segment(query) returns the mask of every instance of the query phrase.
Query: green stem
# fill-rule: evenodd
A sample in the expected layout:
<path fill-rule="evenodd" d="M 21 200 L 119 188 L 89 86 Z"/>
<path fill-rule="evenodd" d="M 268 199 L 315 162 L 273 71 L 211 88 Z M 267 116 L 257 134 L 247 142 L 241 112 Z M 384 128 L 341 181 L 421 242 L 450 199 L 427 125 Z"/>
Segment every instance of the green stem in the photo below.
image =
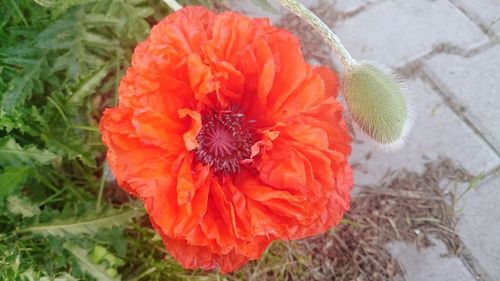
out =
<path fill-rule="evenodd" d="M 27 28 L 29 26 L 26 20 L 26 19 L 16 3 L 14 2 L 16 1 L 10 0 L 11 4 L 23 23 Z"/>
<path fill-rule="evenodd" d="M 331 29 L 312 12 L 301 4 L 294 0 L 278 0 L 282 5 L 293 13 L 301 18 L 314 28 L 322 37 L 327 43 L 336 53 L 341 62 L 345 68 L 347 74 L 357 62 L 352 57 L 347 50 L 342 44 L 340 40 Z"/>
<path fill-rule="evenodd" d="M 163 0 L 164 3 L 169 6 L 172 10 L 176 11 L 182 8 L 182 6 L 175 0 Z"/>
<path fill-rule="evenodd" d="M 71 127 L 75 129 L 86 130 L 86 131 L 99 132 L 99 131 L 96 127 L 88 126 L 72 125 Z"/>
<path fill-rule="evenodd" d="M 58 197 L 59 195 L 63 193 L 66 189 L 64 186 L 63 188 L 52 195 L 43 201 L 38 204 L 38 207 L 40 207 L 48 203 L 49 202 L 53 202 L 54 198 Z"/>
<path fill-rule="evenodd" d="M 106 167 L 106 165 L 104 165 L 102 171 L 102 175 L 99 188 L 96 205 L 96 211 L 100 211 L 101 207 L 102 197 L 104 189 L 106 179 L 108 175 Z"/>

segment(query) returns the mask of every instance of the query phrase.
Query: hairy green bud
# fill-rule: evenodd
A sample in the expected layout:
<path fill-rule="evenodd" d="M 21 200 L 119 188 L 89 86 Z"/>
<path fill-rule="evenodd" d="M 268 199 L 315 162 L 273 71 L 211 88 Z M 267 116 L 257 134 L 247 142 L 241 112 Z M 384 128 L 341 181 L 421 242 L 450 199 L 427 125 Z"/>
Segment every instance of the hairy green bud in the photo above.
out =
<path fill-rule="evenodd" d="M 350 113 L 353 120 L 359 128 L 378 144 L 388 148 L 398 148 L 403 142 L 409 129 L 411 118 L 409 106 L 403 93 L 394 75 L 383 67 L 370 62 L 359 62 L 354 64 L 343 80 L 343 90 L 345 99 Z"/>

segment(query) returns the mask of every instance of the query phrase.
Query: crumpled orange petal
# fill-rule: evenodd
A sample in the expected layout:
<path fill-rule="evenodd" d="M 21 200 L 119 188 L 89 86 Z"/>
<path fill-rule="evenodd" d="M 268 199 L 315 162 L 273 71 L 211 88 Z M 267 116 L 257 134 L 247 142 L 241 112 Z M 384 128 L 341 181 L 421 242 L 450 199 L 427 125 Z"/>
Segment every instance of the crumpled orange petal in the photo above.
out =
<path fill-rule="evenodd" d="M 202 7 L 186 7 L 170 15 L 152 28 L 150 36 L 135 49 L 130 67 L 120 83 L 119 92 L 119 105 L 104 112 L 100 125 L 103 140 L 108 148 L 107 160 L 121 187 L 143 201 L 152 225 L 162 238 L 166 247 L 173 257 L 186 268 L 218 269 L 222 272 L 232 272 L 250 260 L 258 259 L 272 241 L 283 239 L 299 239 L 324 232 L 337 224 L 349 206 L 350 192 L 353 185 L 352 174 L 348 161 L 351 150 L 351 138 L 344 123 L 342 109 L 336 99 L 339 84 L 335 74 L 326 67 L 312 67 L 304 61 L 297 38 L 287 31 L 271 26 L 267 19 L 251 19 L 236 13 L 228 12 L 217 15 Z M 199 147 L 198 136 L 203 126 L 203 114 L 231 107 L 237 108 L 249 122 L 254 139 L 247 159 L 241 159 L 239 172 L 229 175 L 221 175 L 213 172 L 211 166 L 202 164 L 194 154 Z"/>

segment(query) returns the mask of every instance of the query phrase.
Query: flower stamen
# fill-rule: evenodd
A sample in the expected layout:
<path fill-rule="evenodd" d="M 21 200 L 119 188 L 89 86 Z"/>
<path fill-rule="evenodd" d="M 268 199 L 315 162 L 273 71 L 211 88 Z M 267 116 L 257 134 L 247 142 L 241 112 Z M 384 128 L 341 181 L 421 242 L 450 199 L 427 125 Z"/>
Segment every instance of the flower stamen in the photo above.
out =
<path fill-rule="evenodd" d="M 240 161 L 249 158 L 251 154 L 251 147 L 254 142 L 252 133 L 249 128 L 249 122 L 245 121 L 244 114 L 235 107 L 231 107 L 220 111 L 215 110 L 202 115 L 202 127 L 197 137 L 199 147 L 194 151 L 196 160 L 205 165 L 209 165 L 214 173 L 218 175 L 229 176 L 240 172 Z"/>

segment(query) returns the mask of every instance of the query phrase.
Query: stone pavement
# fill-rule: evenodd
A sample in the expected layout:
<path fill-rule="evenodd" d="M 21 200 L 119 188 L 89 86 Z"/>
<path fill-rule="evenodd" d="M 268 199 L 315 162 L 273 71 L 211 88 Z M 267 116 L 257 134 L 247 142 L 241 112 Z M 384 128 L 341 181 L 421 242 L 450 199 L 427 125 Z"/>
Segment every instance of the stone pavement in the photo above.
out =
<path fill-rule="evenodd" d="M 481 173 L 486 176 L 475 189 L 467 193 L 459 203 L 462 207 L 457 231 L 465 246 L 464 255 L 460 257 L 444 257 L 445 249 L 443 244 L 437 241 L 436 246 L 419 251 L 414 246 L 401 242 L 390 243 L 387 247 L 405 269 L 407 281 L 480 280 L 491 281 L 500 280 L 500 93 L 500 0 L 298 0 L 311 8 L 337 33 L 353 56 L 361 60 L 375 60 L 390 66 L 403 78 L 416 115 L 415 125 L 407 141 L 407 145 L 397 152 L 389 153 L 380 150 L 367 141 L 357 137 L 353 149 L 352 163 L 356 165 L 355 176 L 357 188 L 380 181 L 388 170 L 408 169 L 414 171 L 423 171 L 423 164 L 443 156 L 452 159 L 473 174 Z M 294 16 L 268 12 L 241 0 L 235 4 L 244 12 L 252 16 L 268 16 L 275 23 L 294 29 L 298 21 Z M 328 49 L 320 46 L 321 42 L 318 38 L 302 32 L 305 55 L 320 63 L 330 63 Z M 280 10 L 279 5 L 273 0 L 272 5 Z"/>

